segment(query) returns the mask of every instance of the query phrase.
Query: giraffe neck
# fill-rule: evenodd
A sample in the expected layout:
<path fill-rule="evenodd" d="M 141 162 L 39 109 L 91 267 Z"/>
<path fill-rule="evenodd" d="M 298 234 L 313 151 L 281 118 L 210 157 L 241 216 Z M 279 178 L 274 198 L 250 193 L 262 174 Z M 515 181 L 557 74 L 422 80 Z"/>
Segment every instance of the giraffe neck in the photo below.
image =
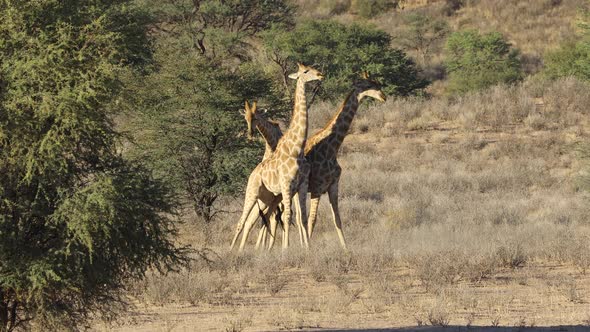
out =
<path fill-rule="evenodd" d="M 288 149 L 290 157 L 296 157 L 302 154 L 307 137 L 308 123 L 308 117 L 305 92 L 305 82 L 300 77 L 297 82 L 294 110 L 291 122 L 287 131 L 279 144 L 288 144 L 290 148 Z M 276 149 L 283 152 L 283 149 Z"/>
<path fill-rule="evenodd" d="M 330 145 L 335 148 L 336 153 L 337 152 L 349 130 L 357 110 L 360 102 L 359 97 L 359 91 L 353 90 L 347 97 L 339 110 L 323 129 L 315 135 L 313 140 L 316 144 L 322 141 L 330 140 Z"/>
<path fill-rule="evenodd" d="M 263 137 L 265 141 L 265 152 L 263 158 L 263 160 L 267 159 L 276 149 L 279 140 L 282 136 L 282 132 L 280 128 L 276 125 L 272 123 L 261 117 L 257 117 L 257 122 L 256 127 Z"/>

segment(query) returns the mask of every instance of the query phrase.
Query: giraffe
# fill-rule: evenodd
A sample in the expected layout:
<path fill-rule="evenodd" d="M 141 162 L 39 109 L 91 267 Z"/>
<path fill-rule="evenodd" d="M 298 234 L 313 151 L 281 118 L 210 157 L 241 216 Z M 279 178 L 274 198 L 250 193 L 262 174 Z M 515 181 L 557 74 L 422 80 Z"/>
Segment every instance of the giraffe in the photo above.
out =
<path fill-rule="evenodd" d="M 325 127 L 311 137 L 307 142 L 305 149 L 305 158 L 311 169 L 308 184 L 308 189 L 311 195 L 311 204 L 307 227 L 308 236 L 311 237 L 315 224 L 320 197 L 327 191 L 332 211 L 334 224 L 342 247 L 346 250 L 346 244 L 342 230 L 341 220 L 338 207 L 338 186 L 341 173 L 341 169 L 337 160 L 337 153 L 351 125 L 361 100 L 365 97 L 371 97 L 383 102 L 387 99 L 381 90 L 381 85 L 376 81 L 370 79 L 367 72 L 363 72 L 362 79 L 353 82 L 353 89 L 346 98 L 341 107 Z M 273 232 L 276 228 L 275 221 L 271 221 L 271 239 L 270 248 L 274 237 Z"/>
<path fill-rule="evenodd" d="M 253 136 L 254 128 L 258 129 L 258 130 L 263 137 L 265 142 L 265 152 L 262 160 L 268 159 L 275 150 L 279 140 L 283 135 L 281 128 L 277 122 L 265 119 L 262 115 L 267 112 L 265 111 L 261 113 L 257 111 L 257 104 L 255 100 L 251 105 L 245 100 L 245 109 L 241 112 L 247 122 L 248 128 L 248 138 L 252 140 Z"/>
<path fill-rule="evenodd" d="M 259 206 L 260 211 L 268 208 L 267 213 L 275 210 L 279 200 L 273 198 L 282 195 L 281 200 L 284 206 L 284 237 L 283 248 L 287 248 L 289 243 L 289 227 L 291 216 L 291 198 L 295 199 L 295 210 L 301 239 L 305 247 L 308 247 L 307 231 L 305 227 L 307 217 L 306 208 L 307 181 L 303 181 L 307 176 L 300 171 L 305 162 L 304 151 L 307 138 L 308 122 L 307 104 L 305 93 L 305 84 L 311 81 L 323 79 L 323 75 L 318 71 L 310 67 L 298 63 L 298 72 L 288 76 L 297 80 L 293 115 L 288 130 L 279 141 L 276 149 L 270 158 L 263 161 L 255 168 L 250 177 L 247 186 L 243 212 L 237 226 L 235 234 L 231 244 L 232 249 L 239 235 L 244 230 L 239 250 L 243 250 L 248 235 L 256 219 L 249 215 L 257 201 L 270 202 L 270 205 Z"/>
<path fill-rule="evenodd" d="M 258 129 L 265 142 L 265 151 L 262 160 L 265 160 L 269 158 L 275 150 L 278 142 L 283 134 L 281 128 L 277 122 L 264 118 L 262 114 L 266 113 L 266 109 L 263 113 L 257 112 L 257 104 L 254 100 L 251 105 L 250 105 L 246 99 L 244 110 L 240 110 L 247 123 L 248 129 L 248 138 L 252 140 L 254 128 Z M 266 237 L 268 233 L 267 228 L 264 224 L 260 231 L 256 243 L 256 250 L 261 246 L 259 245 L 266 243 Z M 279 203 L 277 210 L 271 214 L 271 218 L 277 220 L 273 223 L 276 224 L 280 221 L 281 212 L 285 208 Z M 255 209 L 249 213 L 252 214 L 256 214 Z M 270 205 L 272 202 L 265 202 L 266 205 Z M 266 213 L 266 211 L 261 211 L 262 213 Z"/>

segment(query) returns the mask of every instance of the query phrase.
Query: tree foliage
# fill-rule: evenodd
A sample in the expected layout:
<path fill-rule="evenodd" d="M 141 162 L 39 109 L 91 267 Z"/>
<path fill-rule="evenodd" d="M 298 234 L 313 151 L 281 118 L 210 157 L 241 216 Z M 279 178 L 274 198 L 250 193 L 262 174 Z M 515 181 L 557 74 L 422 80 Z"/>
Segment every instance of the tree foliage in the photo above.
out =
<path fill-rule="evenodd" d="M 260 100 L 267 96 L 270 80 L 247 63 L 232 72 L 211 65 L 211 61 L 197 55 L 180 54 L 176 52 L 167 52 L 159 47 L 155 59 L 161 64 L 159 69 L 140 79 L 132 78 L 136 83 L 129 92 L 131 107 L 136 109 L 136 117 L 130 124 L 136 145 L 132 151 L 134 158 L 148 162 L 161 178 L 177 193 L 188 201 L 198 216 L 209 222 L 215 215 L 214 203 L 222 195 L 234 195 L 240 191 L 249 172 L 255 165 L 262 151 L 261 147 L 247 141 L 244 136 L 244 122 L 238 111 L 242 107 L 245 99 Z"/>
<path fill-rule="evenodd" d="M 414 50 L 421 58 L 423 62 L 429 59 L 430 53 L 433 49 L 441 44 L 441 40 L 446 37 L 449 32 L 449 27 L 446 21 L 417 13 L 409 14 L 406 18 L 406 23 L 407 29 L 404 34 L 400 37 L 403 45 L 408 49 Z"/>
<path fill-rule="evenodd" d="M 286 76 L 297 61 L 316 66 L 326 75 L 322 85 L 322 97 L 331 99 L 338 98 L 340 94 L 347 92 L 351 82 L 362 70 L 367 70 L 384 84 L 384 90 L 387 94 L 406 95 L 416 93 L 426 86 L 428 82 L 420 78 L 414 62 L 402 51 L 390 47 L 391 38 L 387 33 L 365 25 L 353 24 L 348 26 L 331 20 L 323 21 L 305 21 L 289 32 L 282 27 L 277 27 L 264 34 L 265 47 L 271 59 L 281 67 L 286 87 Z"/>
<path fill-rule="evenodd" d="M 446 44 L 446 67 L 449 74 L 449 89 L 451 93 L 462 93 L 482 89 L 500 83 L 513 83 L 522 79 L 523 75 L 518 51 L 512 48 L 500 33 L 494 32 L 482 35 L 473 30 L 454 32 L 449 37 Z"/>
<path fill-rule="evenodd" d="M 292 7 L 285 1 L 216 1 L 208 0 L 199 2 L 171 1 L 168 7 L 160 8 L 159 3 L 150 3 L 150 10 L 158 19 L 161 32 L 156 38 L 154 61 L 157 65 L 145 72 L 129 76 L 126 80 L 128 88 L 124 105 L 134 116 L 129 120 L 129 129 L 133 134 L 135 144 L 131 150 L 135 158 L 146 161 L 175 192 L 193 207 L 200 219 L 210 221 L 219 210 L 214 206 L 219 196 L 231 196 L 241 192 L 249 173 L 263 152 L 260 146 L 247 141 L 244 136 L 244 122 L 238 111 L 243 105 L 245 99 L 256 100 L 275 111 L 275 116 L 285 110 L 285 102 L 278 97 L 271 78 L 246 55 L 253 50 L 246 41 L 252 42 L 260 31 L 277 22 L 288 24 L 291 20 Z"/>
<path fill-rule="evenodd" d="M 557 50 L 548 53 L 545 57 L 545 67 L 544 74 L 552 79 L 568 76 L 575 76 L 581 79 L 590 80 L 590 10 L 586 9 L 581 12 L 581 18 L 578 23 L 579 31 L 577 41 L 569 41 L 565 43 Z"/>
<path fill-rule="evenodd" d="M 189 0 L 173 0 L 165 2 L 150 0 L 145 0 L 145 7 L 150 9 L 160 23 L 158 27 L 167 32 L 173 32 L 173 35 L 186 34 L 190 35 L 192 48 L 201 54 L 210 58 L 231 57 L 246 58 L 252 37 L 267 29 L 273 24 L 292 25 L 295 7 L 288 1 L 282 0 L 201 0 L 197 1 Z"/>
<path fill-rule="evenodd" d="M 149 267 L 166 269 L 182 261 L 182 250 L 175 248 L 169 237 L 174 234 L 173 222 L 164 214 L 174 212 L 171 197 L 162 184 L 154 180 L 143 166 L 126 161 L 118 152 L 119 135 L 114 130 L 115 101 L 121 88 L 119 73 L 126 65 L 141 65 L 150 60 L 150 50 L 146 33 L 144 13 L 125 1 L 36 1 L 32 2 L 3 2 L 0 6 L 0 141 L 0 330 L 11 330 L 31 318 L 72 328 L 81 324 L 90 312 L 111 313 L 126 280 L 141 277 Z"/>

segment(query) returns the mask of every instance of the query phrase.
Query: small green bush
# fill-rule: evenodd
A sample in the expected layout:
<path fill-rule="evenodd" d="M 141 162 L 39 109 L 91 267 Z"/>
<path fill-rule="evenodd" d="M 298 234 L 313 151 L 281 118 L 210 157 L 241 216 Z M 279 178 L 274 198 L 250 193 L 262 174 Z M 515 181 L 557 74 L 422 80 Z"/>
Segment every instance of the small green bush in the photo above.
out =
<path fill-rule="evenodd" d="M 352 6 L 353 11 L 359 15 L 364 18 L 371 18 L 376 16 L 379 14 L 398 7 L 400 2 L 397 0 L 356 0 L 358 1 L 353 1 Z"/>
<path fill-rule="evenodd" d="M 590 80 L 590 22 L 590 11 L 586 10 L 582 12 L 582 19 L 578 25 L 581 31 L 577 41 L 569 41 L 565 43 L 558 49 L 547 53 L 545 57 L 545 67 L 544 74 L 548 77 L 553 79 L 568 76 L 574 76 L 586 80 Z"/>
<path fill-rule="evenodd" d="M 461 94 L 471 91 L 478 90 L 500 83 L 513 83 L 521 80 L 523 76 L 518 50 L 512 48 L 500 33 L 494 32 L 482 35 L 473 30 L 454 32 L 448 39 L 446 45 L 446 67 L 449 74 L 449 92 Z"/>

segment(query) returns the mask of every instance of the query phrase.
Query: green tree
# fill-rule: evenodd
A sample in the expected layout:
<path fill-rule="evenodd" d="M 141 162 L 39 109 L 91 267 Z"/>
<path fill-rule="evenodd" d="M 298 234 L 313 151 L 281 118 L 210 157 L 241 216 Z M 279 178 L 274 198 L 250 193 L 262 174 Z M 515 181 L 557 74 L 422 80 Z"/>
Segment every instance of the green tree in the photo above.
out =
<path fill-rule="evenodd" d="M 350 82 L 362 71 L 367 70 L 384 84 L 384 90 L 387 94 L 406 95 L 416 93 L 427 86 L 428 82 L 420 78 L 414 62 L 402 51 L 390 47 L 391 38 L 387 33 L 369 26 L 354 24 L 349 26 L 330 20 L 323 21 L 307 21 L 300 24 L 292 31 L 288 31 L 280 27 L 275 27 L 264 34 L 265 47 L 271 60 L 280 66 L 283 77 L 283 84 L 287 88 L 287 74 L 297 61 L 309 64 L 313 64 L 326 75 L 322 85 L 321 97 L 334 99 L 347 92 L 350 86 Z"/>
<path fill-rule="evenodd" d="M 127 1 L 57 1 L 5 2 L 0 3 L 0 139 L 0 331 L 10 331 L 32 319 L 42 322 L 47 330 L 84 325 L 89 313 L 112 314 L 126 282 L 143 276 L 148 268 L 168 269 L 183 261 L 183 250 L 175 248 L 170 237 L 175 233 L 173 221 L 167 217 L 174 209 L 170 194 L 140 165 L 128 162 L 118 153 L 120 138 L 113 126 L 117 98 L 121 85 L 118 75 L 125 66 L 146 64 L 150 57 L 146 34 L 145 15 Z"/>
<path fill-rule="evenodd" d="M 129 150 L 135 159 L 147 161 L 162 180 L 192 207 L 200 220 L 209 221 L 221 210 L 214 206 L 219 197 L 234 195 L 242 191 L 248 174 L 260 159 L 263 150 L 260 146 L 247 141 L 243 134 L 246 125 L 238 111 L 243 105 L 245 99 L 255 100 L 273 110 L 273 118 L 286 112 L 286 102 L 276 96 L 272 79 L 264 72 L 264 68 L 255 64 L 249 55 L 254 51 L 250 44 L 255 41 L 259 32 L 274 22 L 290 24 L 292 7 L 285 1 L 218 1 L 209 0 L 200 2 L 186 1 L 172 1 L 162 8 L 159 1 L 146 4 L 158 21 L 155 28 L 160 31 L 155 42 L 154 66 L 146 71 L 129 76 L 126 80 L 128 86 L 122 106 L 134 114 L 128 121 L 129 131 L 133 133 L 135 145 Z"/>
<path fill-rule="evenodd" d="M 158 47 L 155 58 L 159 65 L 158 70 L 138 79 L 134 78 L 134 87 L 128 91 L 130 107 L 135 108 L 136 116 L 129 124 L 129 130 L 133 132 L 135 145 L 131 152 L 134 158 L 148 162 L 156 171 L 159 178 L 163 179 L 180 197 L 184 197 L 203 221 L 210 221 L 219 210 L 214 208 L 214 204 L 219 197 L 239 193 L 249 172 L 259 162 L 263 148 L 246 140 L 244 134 L 245 124 L 238 110 L 243 107 L 244 100 L 264 100 L 270 89 L 270 80 L 249 64 L 244 64 L 231 72 L 215 65 L 209 60 L 193 53 L 186 54 L 164 47 Z"/>
<path fill-rule="evenodd" d="M 275 24 L 292 25 L 295 8 L 289 1 L 281 0 L 201 0 L 197 1 L 189 0 L 173 0 L 164 2 L 153 0 L 144 0 L 145 4 L 162 24 L 156 26 L 164 32 L 172 32 L 173 35 L 186 34 L 190 35 L 190 42 L 193 49 L 210 58 L 235 57 L 243 60 L 247 59 L 251 41 L 257 34 Z"/>
<path fill-rule="evenodd" d="M 548 77 L 553 79 L 568 76 L 575 76 L 581 79 L 590 80 L 590 11 L 586 9 L 581 12 L 581 18 L 578 23 L 579 31 L 577 41 L 569 41 L 563 44 L 560 49 L 554 51 L 548 52 L 545 58 L 545 65 L 544 74 Z"/>
<path fill-rule="evenodd" d="M 406 25 L 407 29 L 401 37 L 402 45 L 409 49 L 414 50 L 420 57 L 423 63 L 429 60 L 431 50 L 436 47 L 440 47 L 441 40 L 446 37 L 449 31 L 448 24 L 444 20 L 431 17 L 421 14 L 414 13 L 416 14 L 409 14 L 406 18 Z"/>
<path fill-rule="evenodd" d="M 500 83 L 513 83 L 522 79 L 523 75 L 518 51 L 512 48 L 499 32 L 494 32 L 482 35 L 473 30 L 454 32 L 449 37 L 446 44 L 445 55 L 446 59 L 445 63 L 449 76 L 449 92 L 454 93 L 462 93 L 482 89 Z"/>

